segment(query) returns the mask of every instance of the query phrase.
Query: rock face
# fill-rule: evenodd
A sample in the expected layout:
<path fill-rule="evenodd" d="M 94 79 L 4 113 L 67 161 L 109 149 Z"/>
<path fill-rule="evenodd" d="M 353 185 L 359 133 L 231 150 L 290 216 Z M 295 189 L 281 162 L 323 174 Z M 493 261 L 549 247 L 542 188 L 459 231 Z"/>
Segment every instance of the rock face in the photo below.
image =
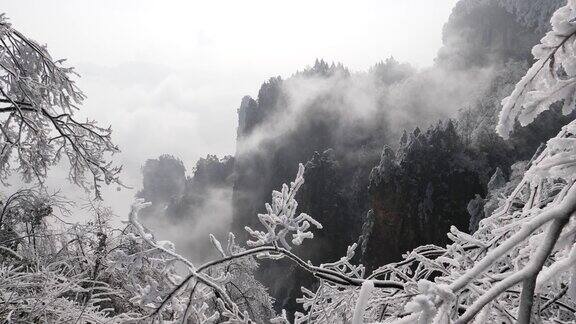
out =
<path fill-rule="evenodd" d="M 263 202 L 267 201 L 272 189 L 283 181 L 279 178 L 286 178 L 287 174 L 279 174 L 278 166 L 273 164 L 267 153 L 268 149 L 259 146 L 251 147 L 251 143 L 246 143 L 247 149 L 242 148 L 242 141 L 249 138 L 254 133 L 265 118 L 273 113 L 273 109 L 282 105 L 279 96 L 279 90 L 281 82 L 281 78 L 272 78 L 262 86 L 257 101 L 247 96 L 243 98 L 238 113 L 239 119 L 237 135 L 237 152 L 235 158 L 235 180 L 233 186 L 233 197 L 234 215 L 232 224 L 233 230 L 238 233 L 240 243 L 249 238 L 244 230 L 244 226 L 255 228 L 258 223 L 256 213 L 263 209 Z"/>
<path fill-rule="evenodd" d="M 516 161 L 529 159 L 541 141 L 556 133 L 559 126 L 575 116 L 562 116 L 557 112 L 546 112 L 528 128 L 519 128 L 507 142 L 494 133 L 502 98 L 507 95 L 531 63 L 530 49 L 548 28 L 548 17 L 565 0 L 460 0 L 444 28 L 443 45 L 432 68 L 420 71 L 390 58 L 361 73 L 351 73 L 343 66 L 317 60 L 314 65 L 286 79 L 271 78 L 261 86 L 257 98 L 243 97 L 238 112 L 237 148 L 235 156 L 222 159 L 210 156 L 198 162 L 193 178 L 186 178 L 183 164 L 174 158 L 165 157 L 147 162 L 144 167 L 144 189 L 138 194 L 160 206 L 155 212 L 170 220 L 172 224 L 189 224 L 196 232 L 189 233 L 190 237 L 216 231 L 227 232 L 229 223 L 240 244 L 248 238 L 244 227 L 260 228 L 257 214 L 264 211 L 264 204 L 270 200 L 271 192 L 292 179 L 300 162 L 306 164 L 305 182 L 297 198 L 300 211 L 309 213 L 325 227 L 295 253 L 316 264 L 335 261 L 345 252 L 348 245 L 360 242 L 361 260 L 370 270 L 386 262 L 398 261 L 402 253 L 422 244 L 446 244 L 449 226 L 474 230 L 478 223 L 497 203 L 497 193 L 505 180 L 514 178 L 521 171 Z M 300 286 L 312 286 L 317 280 L 285 259 L 275 263 L 264 261 L 256 274 L 276 300 L 275 310 L 285 309 L 290 313 L 297 310 L 296 299 L 301 296 Z M 204 251 L 205 235 L 192 243 Z M 197 221 L 203 214 L 209 221 Z M 204 224 L 216 224 L 208 231 Z M 217 214 L 232 215 L 218 219 Z"/>
<path fill-rule="evenodd" d="M 418 245 L 429 244 L 444 244 L 448 242 L 446 234 L 452 225 L 466 229 L 469 221 L 466 210 L 467 203 L 478 193 L 483 193 L 483 187 L 479 177 L 472 153 L 464 146 L 453 123 L 449 121 L 432 127 L 427 132 L 422 132 L 418 129 L 402 137 L 399 148 L 395 151 L 389 148 L 384 149 L 379 165 L 373 169 L 370 178 L 370 200 L 373 213 L 373 224 L 369 233 L 362 233 L 368 237 L 364 255 L 364 263 L 369 269 L 373 269 L 379 265 L 399 260 L 402 254 Z"/>
<path fill-rule="evenodd" d="M 299 209 L 312 215 L 324 225 L 324 229 L 315 233 L 315 240 L 308 241 L 305 248 L 296 250 L 304 259 L 319 263 L 336 261 L 359 236 L 364 216 L 368 209 L 367 184 L 370 169 L 378 161 L 380 138 L 385 136 L 385 129 L 379 129 L 377 119 L 383 116 L 368 120 L 351 120 L 345 115 L 342 102 L 346 94 L 335 90 L 343 83 L 351 83 L 348 71 L 340 65 L 329 65 L 323 61 L 317 61 L 315 65 L 287 80 L 276 78 L 271 79 L 263 85 L 256 100 L 246 97 L 242 101 L 239 111 L 239 120 L 237 150 L 235 158 L 234 211 L 232 230 L 238 234 L 238 241 L 243 242 L 247 237 L 243 226 L 260 227 L 256 214 L 264 211 L 264 204 L 270 200 L 272 190 L 280 188 L 281 184 L 292 180 L 299 163 L 306 164 L 305 182 L 298 197 Z M 271 294 L 277 299 L 276 308 L 292 311 L 296 309 L 295 299 L 301 296 L 300 286 L 309 286 L 316 281 L 293 264 L 282 262 L 264 262 L 258 277 L 270 288 Z M 325 92 L 311 95 L 304 100 L 294 93 L 292 88 L 305 82 L 323 83 L 327 87 Z M 395 77 L 398 81 L 402 76 L 400 70 Z M 388 63 L 400 66 L 397 62 Z"/>
<path fill-rule="evenodd" d="M 539 35 L 521 24 L 512 13 L 505 10 L 495 1 L 460 1 L 455 7 L 448 22 L 444 27 L 443 38 L 443 46 L 438 54 L 437 63 L 462 68 L 472 65 L 479 65 L 484 66 L 508 60 L 531 60 L 530 50 L 539 40 Z"/>
<path fill-rule="evenodd" d="M 531 49 L 550 28 L 549 20 L 553 12 L 566 2 L 562 0 L 462 0 L 457 3 L 444 27 L 443 34 L 443 45 L 437 56 L 436 63 L 447 67 L 458 68 L 467 68 L 474 65 L 486 66 L 511 60 L 522 61 L 532 61 Z"/>
<path fill-rule="evenodd" d="M 513 171 L 512 166 L 516 161 L 530 158 L 538 146 L 574 116 L 563 116 L 557 111 L 547 112 L 539 117 L 535 123 L 525 128 L 518 128 L 509 141 L 504 141 L 495 132 L 501 100 L 508 94 L 530 64 L 530 50 L 547 27 L 541 22 L 534 23 L 530 18 L 536 12 L 552 12 L 561 4 L 557 2 L 528 1 L 462 0 L 457 5 L 444 29 L 444 45 L 437 56 L 435 68 L 442 70 L 461 70 L 474 66 L 489 68 L 493 71 L 491 79 L 478 98 L 468 103 L 459 113 L 455 125 L 450 122 L 433 127 L 423 134 L 418 128 L 409 135 L 403 136 L 397 149 L 384 148 L 379 165 L 373 170 L 370 179 L 370 211 L 362 233 L 363 261 L 371 269 L 385 262 L 398 261 L 401 254 L 419 245 L 430 243 L 443 245 L 448 242 L 447 233 L 451 224 L 463 229 L 475 230 L 479 221 L 493 208 L 495 196 L 486 196 L 487 188 L 500 186 Z M 534 6 L 546 7 L 534 11 Z"/>
<path fill-rule="evenodd" d="M 186 171 L 182 161 L 172 156 L 164 155 L 156 159 L 150 159 L 143 165 L 143 188 L 136 196 L 152 202 L 151 206 L 141 210 L 141 216 L 145 225 L 153 229 L 161 239 L 168 239 L 176 243 L 179 252 L 187 256 L 195 262 L 201 262 L 218 255 L 212 247 L 207 234 L 212 233 L 221 238 L 226 237 L 232 214 L 232 193 L 234 162 L 234 158 L 230 156 L 219 159 L 213 154 L 199 160 L 191 177 L 186 177 Z"/>
<path fill-rule="evenodd" d="M 472 224 L 466 207 L 476 196 L 473 224 L 483 218 L 487 183 L 498 166 L 508 177 L 512 163 L 532 153 L 540 138 L 546 138 L 546 126 L 534 131 L 520 130 L 512 141 L 504 143 L 493 131 L 502 99 L 525 71 L 530 62 L 530 50 L 546 29 L 543 17 L 533 17 L 539 11 L 521 1 L 505 0 L 461 0 L 444 28 L 444 44 L 432 68 L 421 72 L 391 59 L 376 65 L 369 72 L 352 74 L 342 66 L 318 61 L 311 67 L 285 80 L 276 77 L 263 84 L 256 99 L 244 97 L 238 110 L 239 120 L 234 170 L 233 213 L 232 230 L 239 235 L 239 242 L 246 240 L 244 226 L 258 227 L 257 213 L 262 212 L 272 190 L 291 180 L 299 163 L 307 163 L 306 182 L 298 198 L 301 210 L 310 214 L 323 223 L 324 230 L 317 232 L 315 239 L 296 252 L 315 263 L 334 261 L 354 242 L 360 242 L 364 262 L 370 268 L 399 259 L 402 253 L 419 245 L 429 243 L 443 244 L 447 242 L 446 234 L 451 224 L 465 230 Z M 258 275 L 277 300 L 276 309 L 296 310 L 295 299 L 301 295 L 299 287 L 313 284 L 314 280 L 290 263 L 264 263 Z M 458 108 L 462 109 L 455 122 L 442 122 L 422 132 L 418 129 L 404 135 L 399 144 L 396 138 L 405 130 L 443 119 Z M 543 7 L 551 14 L 557 3 L 532 0 L 530 5 Z M 559 125 L 560 118 L 550 117 L 553 122 L 540 125 Z"/>
<path fill-rule="evenodd" d="M 143 187 L 136 196 L 152 203 L 152 208 L 144 208 L 145 214 L 151 214 L 153 210 L 163 215 L 154 217 L 166 217 L 174 221 L 193 218 L 193 212 L 206 202 L 211 190 L 224 189 L 231 189 L 233 183 L 234 157 L 226 156 L 221 159 L 214 155 L 208 155 L 198 160 L 192 177 L 187 177 L 185 168 L 181 160 L 170 155 L 163 155 L 156 159 L 148 159 L 142 168 L 143 178 Z"/>
<path fill-rule="evenodd" d="M 172 200 L 167 209 L 167 213 L 170 217 L 182 219 L 187 218 L 194 218 L 196 213 L 207 203 L 215 191 L 228 191 L 230 196 L 233 182 L 234 158 L 230 156 L 226 156 L 221 159 L 214 155 L 209 155 L 197 161 L 193 176 L 186 179 L 186 184 L 185 188 L 176 199 Z"/>
<path fill-rule="evenodd" d="M 142 168 L 143 180 L 143 188 L 137 193 L 137 197 L 142 198 L 154 205 L 164 205 L 168 203 L 174 198 L 178 197 L 184 190 L 186 186 L 186 182 L 185 167 L 181 161 L 169 155 L 163 155 L 156 159 L 147 160 Z"/>

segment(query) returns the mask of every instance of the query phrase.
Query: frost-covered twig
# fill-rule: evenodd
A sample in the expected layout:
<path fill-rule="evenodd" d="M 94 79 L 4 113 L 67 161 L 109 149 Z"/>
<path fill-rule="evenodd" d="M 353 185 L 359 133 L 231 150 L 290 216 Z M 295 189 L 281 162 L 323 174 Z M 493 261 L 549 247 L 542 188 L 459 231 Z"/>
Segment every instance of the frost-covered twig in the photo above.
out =
<path fill-rule="evenodd" d="M 277 245 L 279 242 L 287 251 L 292 248 L 286 240 L 286 236 L 292 234 L 292 244 L 297 245 L 301 245 L 304 239 L 310 239 L 314 237 L 313 233 L 308 230 L 311 224 L 317 228 L 322 230 L 322 225 L 310 216 L 304 213 L 296 215 L 298 204 L 295 197 L 299 189 L 304 182 L 304 166 L 299 164 L 298 172 L 294 181 L 288 186 L 284 184 L 281 191 L 272 191 L 272 203 L 265 205 L 267 212 L 266 214 L 258 214 L 258 218 L 265 229 L 265 231 L 254 230 L 247 226 L 245 228 L 251 236 L 255 237 L 255 241 L 250 240 L 246 243 L 250 246 L 260 246 L 270 244 Z"/>
<path fill-rule="evenodd" d="M 175 252 L 164 247 L 153 240 L 151 234 L 145 232 L 144 228 L 137 220 L 138 211 L 147 206 L 143 199 L 137 199 L 133 205 L 129 215 L 129 221 L 134 227 L 141 238 L 151 246 L 168 254 L 183 262 L 187 266 L 190 273 L 189 277 L 182 282 L 187 283 L 191 278 L 195 279 L 214 290 L 217 294 L 224 302 L 227 308 L 234 314 L 236 314 L 242 318 L 242 315 L 238 311 L 238 307 L 231 299 L 226 291 L 210 278 L 202 274 L 198 273 L 194 265 L 188 260 Z M 162 311 L 163 308 L 167 303 L 179 290 L 183 286 L 182 283 L 168 295 L 150 316 L 154 316 Z"/>
<path fill-rule="evenodd" d="M 374 288 L 374 284 L 371 280 L 366 280 L 362 285 L 356 305 L 354 311 L 353 319 L 352 320 L 352 324 L 363 324 L 363 315 L 368 302 Z"/>
<path fill-rule="evenodd" d="M 116 183 L 123 186 L 118 177 L 122 167 L 114 166 L 108 156 L 119 152 L 118 148 L 111 140 L 111 127 L 102 127 L 92 120 L 80 121 L 73 116 L 85 97 L 72 78 L 76 75 L 73 68 L 63 66 L 64 60 L 53 60 L 45 47 L 40 45 L 13 28 L 4 14 L 0 14 L 0 154 L 0 181 L 6 180 L 12 170 L 17 170 L 27 181 L 35 180 L 42 184 L 46 177 L 49 166 L 57 164 L 64 157 L 69 161 L 69 180 L 88 189 L 93 189 L 98 198 L 102 182 L 107 184 Z M 15 161 L 19 165 L 15 167 L 10 166 Z"/>
<path fill-rule="evenodd" d="M 497 127 L 497 132 L 506 139 L 513 130 L 515 122 L 519 121 L 522 126 L 529 124 L 542 112 L 548 109 L 550 105 L 556 102 L 564 101 L 563 111 L 566 115 L 573 110 L 575 105 L 576 81 L 576 70 L 572 62 L 576 59 L 574 40 L 576 35 L 576 23 L 574 19 L 576 11 L 576 4 L 569 0 L 567 5 L 557 10 L 552 17 L 551 22 L 553 28 L 532 51 L 535 59 L 537 60 L 522 79 L 516 86 L 511 95 L 502 101 L 503 107 L 500 114 L 500 121 Z"/>

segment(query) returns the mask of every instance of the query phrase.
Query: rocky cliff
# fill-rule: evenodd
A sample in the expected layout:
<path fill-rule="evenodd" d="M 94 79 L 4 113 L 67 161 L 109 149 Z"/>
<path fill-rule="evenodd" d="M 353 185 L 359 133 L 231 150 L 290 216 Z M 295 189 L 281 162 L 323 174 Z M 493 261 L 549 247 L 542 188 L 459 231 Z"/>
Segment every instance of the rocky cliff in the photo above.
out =
<path fill-rule="evenodd" d="M 435 68 L 450 71 L 468 69 L 472 66 L 491 69 L 491 77 L 474 100 L 463 102 L 455 121 L 437 125 L 424 132 L 417 129 L 408 135 L 404 134 L 397 149 L 384 148 L 380 162 L 373 170 L 370 179 L 370 209 L 362 238 L 363 262 L 372 269 L 385 262 L 397 261 L 403 253 L 419 245 L 430 243 L 442 245 L 448 243 L 447 233 L 451 224 L 463 229 L 473 230 L 489 210 L 494 197 L 485 193 L 491 192 L 490 183 L 499 172 L 503 180 L 513 173 L 512 164 L 530 158 L 542 142 L 557 132 L 559 128 L 575 116 L 564 116 L 558 111 L 553 110 L 539 116 L 536 122 L 525 128 L 518 127 L 509 140 L 505 141 L 494 132 L 500 109 L 500 103 L 524 73 L 531 62 L 530 50 L 546 29 L 549 16 L 562 2 L 463 0 L 457 4 L 444 28 L 444 45 L 437 57 Z"/>
<path fill-rule="evenodd" d="M 306 163 L 306 181 L 298 198 L 300 209 L 311 214 L 325 225 L 325 230 L 317 233 L 315 241 L 307 242 L 306 249 L 298 251 L 303 257 L 317 263 L 333 261 L 345 252 L 347 246 L 355 242 L 359 236 L 364 215 L 368 209 L 367 186 L 368 175 L 372 166 L 378 161 L 379 149 L 386 130 L 380 127 L 384 115 L 378 111 L 369 119 L 354 117 L 346 111 L 355 104 L 347 102 L 348 88 L 355 80 L 344 67 L 319 60 L 311 67 L 286 80 L 274 77 L 263 85 L 256 100 L 245 96 L 239 110 L 238 144 L 235 158 L 234 213 L 232 228 L 239 236 L 239 240 L 246 239 L 244 226 L 258 227 L 257 213 L 264 211 L 264 203 L 269 201 L 271 191 L 278 188 L 294 176 L 298 163 Z M 263 262 L 259 278 L 269 286 L 279 308 L 295 309 L 295 299 L 301 294 L 299 286 L 313 284 L 314 279 L 291 264 Z M 394 61 L 389 61 L 379 66 L 380 70 L 386 69 L 395 70 L 396 74 L 389 80 L 377 81 L 392 83 L 403 78 L 402 64 Z M 322 90 L 302 96 L 294 88 L 306 83 L 323 84 Z"/>
<path fill-rule="evenodd" d="M 221 212 L 210 201 L 229 201 L 230 227 L 242 243 L 248 238 L 243 226 L 259 227 L 256 215 L 263 211 L 272 191 L 293 178 L 299 163 L 306 163 L 306 181 L 298 197 L 300 210 L 311 214 L 325 226 L 296 254 L 317 264 L 337 260 L 351 243 L 360 242 L 361 261 L 372 269 L 386 262 L 398 260 L 403 252 L 425 243 L 446 244 L 446 233 L 451 225 L 473 230 L 494 204 L 496 188 L 521 172 L 517 161 L 529 159 L 542 141 L 557 132 L 558 127 L 574 116 L 563 116 L 557 111 L 547 112 L 528 128 L 519 128 L 507 142 L 494 133 L 501 100 L 524 73 L 531 62 L 530 49 L 548 28 L 548 17 L 564 0 L 460 0 L 444 27 L 443 44 L 433 67 L 419 70 L 390 58 L 375 65 L 366 72 L 351 72 L 341 64 L 329 64 L 322 60 L 285 79 L 274 76 L 262 85 L 256 98 L 242 97 L 238 113 L 237 147 L 235 157 L 222 160 L 210 156 L 198 163 L 193 177 L 184 180 L 184 169 L 178 162 L 162 159 L 145 164 L 144 188 L 140 196 L 158 200 L 167 214 L 179 224 L 206 211 L 205 205 Z M 276 299 L 276 309 L 297 310 L 295 299 L 301 295 L 299 287 L 314 285 L 316 280 L 287 261 L 264 262 L 256 274 Z M 217 231 L 227 231 L 228 220 L 213 219 L 221 224 Z M 160 182 L 145 180 L 162 177 Z M 214 197 L 213 192 L 226 193 Z"/>
<path fill-rule="evenodd" d="M 476 194 L 484 194 L 484 188 L 477 171 L 479 167 L 472 152 L 463 143 L 452 121 L 448 121 L 434 126 L 422 133 L 417 127 L 413 132 L 403 134 L 398 149 L 384 148 L 379 164 L 371 172 L 369 189 L 372 212 L 369 216 L 371 224 L 363 233 L 363 245 L 364 264 L 370 269 L 374 269 L 383 264 L 399 260 L 402 254 L 417 246 L 427 244 L 447 244 L 446 234 L 452 226 L 467 229 L 469 221 L 466 207 L 470 199 L 474 198 Z"/>
<path fill-rule="evenodd" d="M 234 158 L 229 156 L 220 159 L 214 155 L 210 155 L 197 161 L 192 176 L 186 176 L 186 170 L 181 160 L 169 155 L 164 155 L 156 159 L 147 160 L 142 169 L 143 175 L 143 187 L 136 196 L 142 198 L 153 203 L 141 211 L 141 217 L 145 225 L 154 229 L 161 239 L 168 239 L 174 241 L 179 252 L 187 256 L 195 262 L 201 262 L 218 255 L 211 245 L 207 234 L 212 233 L 221 238 L 226 238 L 232 216 L 232 193 Z"/>

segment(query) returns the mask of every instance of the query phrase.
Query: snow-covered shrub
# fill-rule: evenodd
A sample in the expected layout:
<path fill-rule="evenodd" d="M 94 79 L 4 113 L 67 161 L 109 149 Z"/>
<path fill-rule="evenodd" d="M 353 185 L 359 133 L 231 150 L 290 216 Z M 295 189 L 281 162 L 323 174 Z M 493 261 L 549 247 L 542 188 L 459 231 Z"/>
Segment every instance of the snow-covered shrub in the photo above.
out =
<path fill-rule="evenodd" d="M 137 221 L 137 212 L 144 204 L 137 202 L 131 212 L 127 226 L 121 230 L 109 226 L 111 211 L 95 202 L 87 204 L 95 219 L 83 224 L 65 222 L 54 210 L 65 211 L 70 203 L 55 195 L 49 195 L 42 189 L 24 189 L 0 200 L 0 319 L 7 322 L 53 322 L 106 323 L 187 320 L 194 323 L 227 320 L 245 322 L 252 318 L 260 320 L 272 317 L 271 300 L 266 291 L 251 275 L 257 264 L 249 254 L 244 258 L 234 257 L 198 268 L 176 253 L 173 243 L 158 240 Z M 85 97 L 73 81 L 73 69 L 62 66 L 63 60 L 53 61 L 46 48 L 13 29 L 4 14 L 0 14 L 0 23 L 0 147 L 0 182 L 15 170 L 27 181 L 37 180 L 41 185 L 49 167 L 57 163 L 65 156 L 69 162 L 69 180 L 88 189 L 92 189 L 99 198 L 100 182 L 121 184 L 118 178 L 119 169 L 108 162 L 108 155 L 119 150 L 111 141 L 111 129 L 98 126 L 94 121 L 77 121 L 73 115 Z M 193 283 L 180 277 L 175 266 L 182 262 L 195 279 Z M 305 225 L 298 220 L 297 235 L 306 236 Z M 242 249 L 237 246 L 228 250 L 230 254 L 236 253 Z M 195 287 L 185 291 L 189 283 Z"/>
<path fill-rule="evenodd" d="M 91 322 L 95 323 L 112 322 L 121 322 L 131 317 L 129 311 L 116 311 L 111 304 L 118 292 L 105 279 L 105 257 L 109 246 L 107 240 L 110 229 L 106 227 L 103 217 L 97 217 L 98 221 L 90 222 L 84 225 L 65 223 L 53 214 L 53 209 L 64 209 L 69 204 L 56 195 L 50 195 L 38 190 L 27 189 L 18 191 L 1 202 L 0 231 L 0 302 L 3 306 L 0 312 L 0 319 L 9 322 Z"/>

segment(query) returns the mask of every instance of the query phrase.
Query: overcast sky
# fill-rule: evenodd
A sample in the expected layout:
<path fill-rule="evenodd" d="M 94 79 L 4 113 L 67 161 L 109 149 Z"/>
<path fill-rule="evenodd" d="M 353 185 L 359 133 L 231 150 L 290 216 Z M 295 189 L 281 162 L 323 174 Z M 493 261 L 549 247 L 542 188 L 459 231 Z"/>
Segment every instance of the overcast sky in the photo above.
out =
<path fill-rule="evenodd" d="M 282 1 L 266 0 L 193 1 L 111 0 L 88 1 L 66 0 L 3 0 L 0 10 L 6 13 L 15 28 L 48 47 L 54 58 L 67 58 L 82 76 L 78 82 L 88 97 L 84 106 L 85 114 L 113 127 L 115 141 L 123 151 L 116 159 L 125 166 L 124 180 L 135 187 L 140 186 L 140 167 L 145 160 L 167 152 L 182 159 L 190 171 L 198 158 L 210 153 L 221 155 L 234 153 L 236 126 L 236 111 L 243 95 L 256 96 L 261 83 L 270 77 L 279 75 L 285 78 L 311 64 L 318 58 L 342 63 L 354 71 L 365 70 L 378 61 L 390 56 L 423 67 L 430 65 L 441 44 L 441 30 L 457 0 L 375 0 L 371 1 L 303 0 Z M 105 198 L 121 215 L 126 211 L 135 192 L 109 190 Z"/>

